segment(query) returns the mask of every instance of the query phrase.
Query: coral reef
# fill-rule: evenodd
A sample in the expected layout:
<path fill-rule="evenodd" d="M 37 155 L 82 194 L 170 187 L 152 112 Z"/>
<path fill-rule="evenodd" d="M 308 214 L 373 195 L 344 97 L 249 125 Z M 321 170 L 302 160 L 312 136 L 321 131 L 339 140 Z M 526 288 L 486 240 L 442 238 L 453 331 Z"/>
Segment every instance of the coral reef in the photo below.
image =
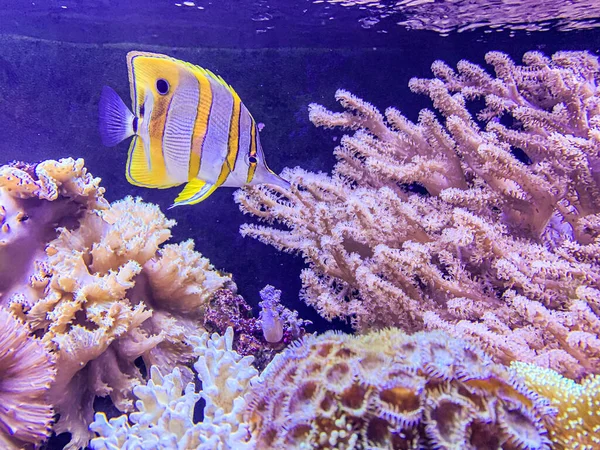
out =
<path fill-rule="evenodd" d="M 422 332 L 409 336 L 397 329 L 388 329 L 358 337 L 328 332 L 320 336 L 305 337 L 302 342 L 277 355 L 247 395 L 248 408 L 244 418 L 250 426 L 258 448 L 369 449 L 465 448 L 550 449 L 544 422 L 552 412 L 544 401 L 518 381 L 505 367 L 493 363 L 491 358 L 464 341 L 452 338 L 442 332 Z"/>
<path fill-rule="evenodd" d="M 48 398 L 48 389 L 55 377 L 54 360 L 48 347 L 38 339 L 31 338 L 27 327 L 4 308 L 0 308 L 0 448 L 7 450 L 20 449 L 33 444 L 39 444 L 46 439 L 50 432 L 50 427 L 54 414 Z"/>
<path fill-rule="evenodd" d="M 535 392 L 549 400 L 552 406 L 558 409 L 558 415 L 553 423 L 549 428 L 549 435 L 555 448 L 559 450 L 577 449 L 582 450 L 592 450 L 600 448 L 600 375 L 593 375 L 585 379 L 579 384 L 562 376 L 551 369 L 546 369 L 527 363 L 513 362 L 510 368 L 524 379 L 527 386 Z"/>
<path fill-rule="evenodd" d="M 259 293 L 264 300 L 258 304 L 262 307 L 259 319 L 253 317 L 251 308 L 243 297 L 227 289 L 218 290 L 211 298 L 204 316 L 204 327 L 209 331 L 214 331 L 222 336 L 230 326 L 234 331 L 233 349 L 242 356 L 254 356 L 254 366 L 261 371 L 272 359 L 276 353 L 303 336 L 305 332 L 304 327 L 312 322 L 297 318 L 297 311 L 293 312 L 281 305 L 280 300 L 281 291 L 275 289 L 271 286 L 267 286 Z M 281 337 L 274 342 L 267 341 L 264 331 L 264 321 L 265 310 L 267 310 L 270 318 L 277 317 L 278 324 L 281 328 Z"/>
<path fill-rule="evenodd" d="M 327 319 L 349 319 L 358 331 L 395 325 L 411 331 L 437 327 L 480 344 L 499 362 L 524 361 L 550 368 L 573 378 L 600 372 L 600 226 L 600 95 L 597 87 L 600 71 L 597 57 L 585 52 L 559 52 L 549 58 L 537 52 L 525 53 L 521 67 L 499 52 L 489 52 L 485 60 L 496 70 L 495 78 L 473 63 L 460 61 L 457 72 L 438 60 L 432 67 L 436 79 L 411 79 L 410 88 L 431 98 L 444 123 L 429 109 L 422 110 L 416 124 L 389 107 L 384 116 L 373 106 L 340 89 L 335 95 L 346 111 L 337 114 L 313 103 L 309 115 L 315 125 L 355 130 L 352 135 L 343 136 L 335 152 L 338 161 L 331 175 L 310 173 L 298 168 L 286 170 L 283 176 L 293 184 L 290 189 L 261 186 L 241 189 L 234 194 L 241 209 L 272 225 L 245 224 L 240 232 L 286 251 L 301 253 L 310 266 L 301 273 L 303 285 L 301 297 Z M 486 104 L 475 116 L 466 108 L 472 99 Z"/>
<path fill-rule="evenodd" d="M 212 293 L 224 287 L 236 289 L 230 278 L 215 271 L 207 260 L 194 250 L 192 241 L 160 247 L 171 235 L 170 229 L 176 222 L 166 219 L 158 207 L 129 197 L 110 205 L 103 199 L 99 181 L 86 174 L 82 159 L 40 162 L 35 168 L 35 178 L 27 171 L 6 166 L 0 173 L 3 199 L 26 199 L 5 204 L 6 217 L 11 220 L 24 210 L 29 218 L 19 229 L 20 237 L 8 236 L 4 250 L 16 247 L 21 240 L 32 238 L 32 244 L 21 246 L 23 265 L 18 279 L 5 280 L 2 302 L 55 352 L 57 373 L 49 392 L 49 399 L 60 417 L 53 430 L 58 434 L 67 430 L 73 436 L 68 448 L 84 447 L 91 436 L 88 426 L 94 417 L 93 403 L 96 396 L 108 396 L 120 411 L 129 411 L 132 407 L 132 389 L 145 380 L 135 360 L 141 356 L 147 368 L 154 365 L 167 372 L 178 366 L 186 382 L 192 378 L 192 371 L 185 366 L 194 359 L 192 339 L 203 334 L 203 315 Z M 4 251 L 0 256 L 4 265 L 11 253 Z M 41 217 L 42 211 L 49 215 Z"/>
<path fill-rule="evenodd" d="M 151 367 L 151 378 L 147 385 L 134 388 L 134 393 L 138 398 L 136 405 L 137 411 L 130 414 L 129 419 L 133 425 L 129 425 L 126 414 L 108 421 L 104 413 L 98 413 L 90 428 L 99 435 L 89 443 L 94 450 L 139 449 L 204 449 L 208 450 L 221 449 L 241 450 L 254 448 L 250 438 L 247 425 L 242 422 L 242 413 L 247 406 L 243 396 L 252 380 L 259 374 L 252 366 L 253 356 L 241 356 L 233 350 L 233 330 L 230 326 L 222 337 L 215 333 L 210 337 L 207 332 L 195 341 L 195 351 L 199 356 L 194 366 L 202 383 L 202 389 L 199 394 L 195 392 L 193 383 L 188 383 L 185 389 L 180 370 L 176 368 L 170 375 L 162 376 L 159 368 Z M 195 403 L 201 398 L 205 401 L 203 421 L 195 424 L 193 420 Z"/>
<path fill-rule="evenodd" d="M 99 186 L 100 179 L 92 177 L 85 169 L 83 159 L 66 158 L 58 161 L 50 160 L 31 165 L 21 162 L 14 162 L 0 167 L 0 304 L 5 304 L 12 295 L 12 289 L 20 287 L 27 282 L 28 274 L 32 273 L 34 261 L 43 256 L 46 243 L 56 237 L 58 226 L 69 227 L 76 226 L 78 220 L 86 210 L 102 210 L 108 208 L 108 202 L 103 198 L 104 188 Z"/>

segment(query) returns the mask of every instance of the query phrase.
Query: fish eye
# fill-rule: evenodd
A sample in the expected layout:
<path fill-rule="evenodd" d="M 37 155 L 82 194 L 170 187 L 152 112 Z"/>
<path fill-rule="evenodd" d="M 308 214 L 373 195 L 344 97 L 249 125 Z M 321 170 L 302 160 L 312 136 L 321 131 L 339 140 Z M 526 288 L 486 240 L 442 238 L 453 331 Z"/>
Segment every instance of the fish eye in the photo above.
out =
<path fill-rule="evenodd" d="M 257 159 L 255 156 L 249 156 L 248 160 L 250 164 L 256 164 L 258 160 Z"/>
<path fill-rule="evenodd" d="M 156 81 L 156 88 L 159 94 L 164 95 L 168 93 L 169 89 L 169 84 L 166 80 L 161 78 Z"/>

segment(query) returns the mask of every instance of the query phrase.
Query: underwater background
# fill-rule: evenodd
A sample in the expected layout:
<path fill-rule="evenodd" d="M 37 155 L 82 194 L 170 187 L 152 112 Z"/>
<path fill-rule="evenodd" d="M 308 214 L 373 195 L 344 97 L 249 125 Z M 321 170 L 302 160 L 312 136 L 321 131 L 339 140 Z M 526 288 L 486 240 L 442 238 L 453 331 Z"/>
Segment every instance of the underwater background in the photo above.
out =
<path fill-rule="evenodd" d="M 297 165 L 310 172 L 331 172 L 336 161 L 333 151 L 346 131 L 317 127 L 309 121 L 308 104 L 317 103 L 337 112 L 340 108 L 334 96 L 337 89 L 345 89 L 383 111 L 391 105 L 415 123 L 421 109 L 432 106 L 430 98 L 412 93 L 408 86 L 412 77 L 431 77 L 431 64 L 440 59 L 452 67 L 464 59 L 488 69 L 483 58 L 488 51 L 503 51 L 519 64 L 524 53 L 535 49 L 547 55 L 566 50 L 586 50 L 596 56 L 600 54 L 600 5 L 572 6 L 587 11 L 579 22 L 565 19 L 564 14 L 545 2 L 525 2 L 522 22 L 502 23 L 502 13 L 496 13 L 497 20 L 469 27 L 468 17 L 438 28 L 421 16 L 411 17 L 411 5 L 443 4 L 450 11 L 462 2 L 308 1 L 240 1 L 107 0 L 0 1 L 0 123 L 3 133 L 0 143 L 1 164 L 15 160 L 32 162 L 70 157 L 84 158 L 87 171 L 101 179 L 110 203 L 130 195 L 158 205 L 168 218 L 177 220 L 170 243 L 193 239 L 196 249 L 219 270 L 231 274 L 239 292 L 258 314 L 259 291 L 269 284 L 282 291 L 282 304 L 311 322 L 306 331 L 322 333 L 327 330 L 353 331 L 349 324 L 337 319 L 327 321 L 297 297 L 302 287 L 300 272 L 306 265 L 301 256 L 282 252 L 257 240 L 242 237 L 238 231 L 243 223 L 259 223 L 254 217 L 243 214 L 232 198 L 234 188 L 221 188 L 200 204 L 167 210 L 181 188 L 145 189 L 130 185 L 125 178 L 128 142 L 109 149 L 102 145 L 97 129 L 99 96 L 103 86 L 112 86 L 123 99 L 130 99 L 125 55 L 132 50 L 162 53 L 209 69 L 233 86 L 257 122 L 265 125 L 259 135 L 271 169 L 277 173 Z M 44 448 L 61 449 L 66 440 L 54 439 Z M 502 2 L 490 2 L 485 11 L 501 8 Z M 472 23 L 479 21 L 474 8 Z M 539 14 L 540 20 L 526 21 Z"/>
<path fill-rule="evenodd" d="M 433 61 L 442 60 L 451 66 L 463 59 L 482 65 L 486 51 L 503 51 L 518 62 L 526 51 L 539 50 L 548 55 L 560 50 L 587 50 L 597 55 L 600 50 L 600 28 L 564 32 L 553 29 L 544 32 L 478 29 L 444 36 L 428 30 L 408 30 L 397 24 L 398 14 L 364 28 L 365 21 L 381 13 L 308 1 L 271 2 L 233 1 L 199 1 L 189 6 L 176 2 L 160 1 L 141 4 L 125 1 L 58 1 L 42 7 L 34 2 L 5 2 L 0 17 L 0 102 L 11 106 L 0 109 L 0 122 L 7 132 L 0 143 L 3 161 L 56 159 L 68 156 L 84 158 L 89 171 L 103 180 L 109 202 L 132 194 L 167 209 L 181 188 L 161 190 L 139 188 L 128 184 L 124 176 L 128 142 L 111 149 L 102 146 L 97 129 L 97 106 L 102 86 L 110 85 L 125 99 L 130 98 L 125 57 L 130 50 L 160 52 L 210 69 L 234 87 L 258 123 L 265 123 L 260 138 L 271 168 L 278 174 L 283 168 L 300 166 L 309 171 L 330 171 L 335 161 L 332 150 L 344 132 L 317 128 L 308 121 L 308 105 L 314 101 L 332 109 L 335 105 L 334 92 L 342 87 L 383 110 L 394 105 L 411 120 L 416 120 L 420 110 L 430 105 L 430 99 L 412 93 L 407 86 L 410 78 L 429 76 Z M 259 300 L 258 293 L 267 283 L 283 290 L 282 299 L 320 327 L 332 327 L 296 298 L 301 285 L 298 275 L 304 264 L 300 257 L 282 253 L 255 240 L 240 237 L 238 227 L 247 221 L 231 198 L 234 188 L 221 188 L 198 206 L 173 209 L 166 214 L 179 224 L 173 229 L 177 241 L 193 238 L 197 247 L 217 268 L 232 273 L 242 295 L 255 306 Z M 344 323 L 335 323 L 333 328 L 344 329 Z"/>

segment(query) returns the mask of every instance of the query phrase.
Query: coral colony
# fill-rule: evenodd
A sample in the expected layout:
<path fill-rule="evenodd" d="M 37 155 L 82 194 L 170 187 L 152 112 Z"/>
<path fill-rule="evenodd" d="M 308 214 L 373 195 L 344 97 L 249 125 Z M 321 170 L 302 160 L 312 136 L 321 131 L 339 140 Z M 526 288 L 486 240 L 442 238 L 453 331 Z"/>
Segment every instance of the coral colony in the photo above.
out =
<path fill-rule="evenodd" d="M 370 104 L 341 89 L 335 94 L 345 111 L 335 113 L 311 104 L 310 117 L 315 125 L 350 130 L 334 151 L 338 161 L 331 175 L 287 168 L 284 175 L 292 187 L 253 186 L 235 192 L 241 209 L 266 223 L 243 225 L 241 233 L 305 258 L 300 298 L 326 318 L 348 320 L 360 336 L 332 332 L 307 336 L 304 321 L 279 303 L 279 292 L 269 285 L 262 291 L 261 314 L 255 318 L 230 276 L 216 270 L 189 242 L 167 245 L 173 224 L 156 206 L 131 197 L 109 204 L 99 181 L 86 171 L 83 160 L 64 159 L 33 164 L 13 163 L 0 167 L 0 328 L 0 447 L 8 449 L 39 447 L 52 433 L 72 433 L 67 449 L 255 449 L 278 448 L 351 449 L 600 449 L 600 104 L 598 59 L 587 52 L 561 52 L 549 57 L 531 51 L 518 66 L 505 55 L 490 52 L 485 59 L 495 69 L 495 77 L 472 63 L 461 61 L 456 71 L 439 61 L 433 64 L 434 79 L 412 79 L 410 89 L 429 96 L 436 111 L 424 109 L 415 124 L 390 107 L 383 115 Z M 120 415 L 94 410 L 96 397 L 108 397 Z M 476 98 L 486 105 L 476 112 L 468 109 Z"/>

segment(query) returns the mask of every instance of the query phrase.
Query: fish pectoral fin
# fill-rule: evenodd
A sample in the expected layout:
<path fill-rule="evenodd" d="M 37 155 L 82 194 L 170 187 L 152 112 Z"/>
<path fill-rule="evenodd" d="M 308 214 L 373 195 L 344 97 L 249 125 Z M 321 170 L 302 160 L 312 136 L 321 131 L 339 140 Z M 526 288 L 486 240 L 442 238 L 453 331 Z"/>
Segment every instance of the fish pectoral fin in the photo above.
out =
<path fill-rule="evenodd" d="M 154 164 L 152 171 L 148 166 L 146 155 L 142 138 L 136 134 L 130 145 L 128 156 L 126 171 L 126 177 L 128 182 L 136 186 L 151 188 L 157 188 L 162 189 L 175 186 L 182 183 L 174 183 L 168 176 L 164 167 L 162 169 L 160 164 Z"/>
<path fill-rule="evenodd" d="M 100 135 L 103 145 L 110 147 L 116 146 L 120 142 L 134 134 L 133 123 L 135 117 L 116 92 L 108 86 L 104 86 L 102 90 L 98 106 L 99 118 L 98 126 Z"/>
<path fill-rule="evenodd" d="M 193 179 L 188 182 L 182 192 L 179 194 L 174 203 L 169 209 L 177 206 L 188 205 L 192 205 L 201 202 L 211 195 L 217 187 L 217 185 L 209 183 L 199 179 Z"/>

